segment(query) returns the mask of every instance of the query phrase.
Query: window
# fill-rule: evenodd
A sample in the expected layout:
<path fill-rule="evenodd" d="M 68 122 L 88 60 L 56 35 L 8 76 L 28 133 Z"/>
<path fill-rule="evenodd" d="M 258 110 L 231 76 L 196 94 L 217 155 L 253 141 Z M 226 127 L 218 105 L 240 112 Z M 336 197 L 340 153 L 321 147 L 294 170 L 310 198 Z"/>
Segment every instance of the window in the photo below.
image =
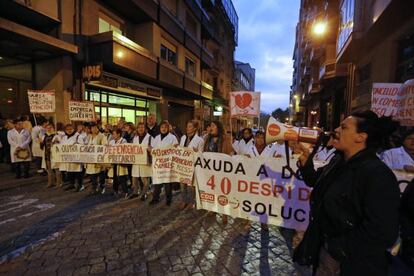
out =
<path fill-rule="evenodd" d="M 187 57 L 185 59 L 185 70 L 186 74 L 190 75 L 192 77 L 196 77 L 196 65 L 194 61 Z"/>
<path fill-rule="evenodd" d="M 414 34 L 409 37 L 399 42 L 398 58 L 397 71 L 397 82 L 404 82 L 409 79 L 414 78 Z"/>
<path fill-rule="evenodd" d="M 121 23 L 118 22 L 105 14 L 100 12 L 99 15 L 99 33 L 108 32 L 108 31 L 112 31 L 116 33 L 122 34 L 121 27 Z"/>
<path fill-rule="evenodd" d="M 134 98 L 122 96 L 111 94 L 109 96 L 109 103 L 113 104 L 124 105 L 135 106 L 135 102 Z"/>
<path fill-rule="evenodd" d="M 177 60 L 176 51 L 173 50 L 169 48 L 163 44 L 161 44 L 161 51 L 160 55 L 162 59 L 166 60 L 168 62 L 173 65 L 175 65 L 177 64 Z"/>
<path fill-rule="evenodd" d="M 195 37 L 197 37 L 197 23 L 196 21 L 191 14 L 187 11 L 186 14 L 186 30 Z"/>
<path fill-rule="evenodd" d="M 357 72 L 357 82 L 356 89 L 357 95 L 355 96 L 360 96 L 371 92 L 371 64 L 367 64 L 359 68 Z"/>

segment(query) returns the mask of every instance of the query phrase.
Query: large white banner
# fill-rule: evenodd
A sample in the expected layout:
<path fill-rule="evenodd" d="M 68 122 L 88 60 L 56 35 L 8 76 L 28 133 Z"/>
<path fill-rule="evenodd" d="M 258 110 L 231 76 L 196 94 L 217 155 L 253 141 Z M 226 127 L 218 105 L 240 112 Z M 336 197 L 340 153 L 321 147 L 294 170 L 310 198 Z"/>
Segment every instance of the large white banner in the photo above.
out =
<path fill-rule="evenodd" d="M 148 164 L 148 155 L 147 148 L 144 146 L 134 144 L 106 145 L 81 145 L 77 144 L 73 145 L 58 145 L 60 144 L 52 146 L 52 158 L 54 163 L 86 163 L 109 164 Z"/>
<path fill-rule="evenodd" d="M 152 149 L 152 167 L 153 171 L 152 184 L 159 184 L 177 182 L 184 183 L 188 185 L 192 185 L 193 181 L 194 167 L 194 152 L 191 148 L 175 147 L 169 147 L 171 148 L 157 149 Z"/>
<path fill-rule="evenodd" d="M 232 156 L 215 153 L 199 153 L 195 162 L 195 175 L 197 183 L 197 208 L 203 209 L 237 217 L 298 230 L 305 230 L 308 224 L 309 212 L 309 199 L 311 191 L 303 182 L 294 177 L 287 179 L 282 178 L 282 169 L 287 160 L 280 158 L 250 158 L 242 156 Z M 298 170 L 294 165 L 293 171 Z M 291 164 L 296 164 L 293 159 Z"/>
<path fill-rule="evenodd" d="M 69 120 L 72 121 L 84 121 L 88 122 L 95 121 L 95 113 L 94 104 L 93 102 L 83 101 L 69 101 Z"/>
<path fill-rule="evenodd" d="M 396 83 L 374 83 L 372 91 L 372 99 L 371 110 L 380 116 L 392 116 L 393 118 L 401 123 L 401 125 L 410 126 L 414 126 L 414 79 L 406 81 L 404 84 Z"/>
<path fill-rule="evenodd" d="M 230 106 L 231 116 L 259 116 L 260 112 L 260 92 L 240 91 L 235 92 L 230 92 Z"/>
<path fill-rule="evenodd" d="M 51 113 L 55 112 L 55 91 L 53 90 L 28 90 L 28 99 L 30 111 L 32 113 Z"/>

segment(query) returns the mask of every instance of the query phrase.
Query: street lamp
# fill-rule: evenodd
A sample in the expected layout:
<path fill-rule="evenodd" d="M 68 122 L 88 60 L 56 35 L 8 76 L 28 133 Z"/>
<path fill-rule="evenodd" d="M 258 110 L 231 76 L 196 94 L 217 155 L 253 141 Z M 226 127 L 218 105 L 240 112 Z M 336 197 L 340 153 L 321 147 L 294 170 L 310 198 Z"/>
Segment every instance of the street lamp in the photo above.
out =
<path fill-rule="evenodd" d="M 326 22 L 322 21 L 318 22 L 316 22 L 313 26 L 313 33 L 319 36 L 323 35 L 326 31 L 327 30 L 327 26 Z"/>

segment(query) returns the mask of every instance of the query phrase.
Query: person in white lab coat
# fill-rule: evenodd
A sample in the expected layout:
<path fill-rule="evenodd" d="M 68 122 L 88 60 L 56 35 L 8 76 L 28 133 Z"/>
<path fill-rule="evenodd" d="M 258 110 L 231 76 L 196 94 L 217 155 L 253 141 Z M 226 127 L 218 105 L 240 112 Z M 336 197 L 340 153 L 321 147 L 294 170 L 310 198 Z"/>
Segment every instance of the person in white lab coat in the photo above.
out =
<path fill-rule="evenodd" d="M 31 156 L 30 147 L 31 137 L 29 131 L 23 127 L 23 121 L 21 119 L 14 121 L 15 127 L 8 131 L 7 135 L 8 141 L 10 145 L 10 151 L 11 161 L 17 178 L 22 178 L 22 168 L 23 170 L 23 178 L 29 178 L 30 176 L 29 172 L 30 166 Z"/>
<path fill-rule="evenodd" d="M 38 119 L 38 125 L 34 126 L 31 133 L 32 143 L 32 153 L 35 164 L 37 171 L 37 173 L 43 173 L 43 169 L 41 168 L 41 164 L 43 155 L 43 151 L 40 146 L 42 140 L 44 135 L 45 135 L 45 128 L 48 123 L 45 119 L 41 117 L 41 118 Z"/>
<path fill-rule="evenodd" d="M 329 163 L 330 160 L 332 159 L 336 152 L 336 150 L 333 146 L 333 137 L 331 136 L 325 136 L 321 146 L 319 148 L 313 159 L 315 161 L 317 161 Z"/>
<path fill-rule="evenodd" d="M 272 144 L 266 145 L 265 140 L 265 133 L 260 131 L 258 131 L 255 136 L 255 140 L 253 145 L 248 150 L 245 155 L 249 157 L 275 157 L 276 151 L 274 144 Z"/>
<path fill-rule="evenodd" d="M 403 143 L 401 147 L 391 149 L 383 152 L 381 158 L 383 162 L 387 164 L 388 167 L 394 170 L 402 170 L 409 166 L 414 166 L 414 129 L 406 132 L 402 136 Z"/>
<path fill-rule="evenodd" d="M 115 196 L 119 195 L 119 187 L 120 185 L 123 192 L 125 198 L 129 198 L 129 193 L 127 183 L 128 174 L 128 170 L 126 165 L 118 164 L 113 164 L 111 169 L 109 170 L 108 175 L 108 176 L 113 178 L 113 195 Z M 113 146 L 127 143 L 127 141 L 123 138 L 122 137 L 122 129 L 116 129 L 112 131 L 112 138 L 113 138 L 108 144 Z"/>
<path fill-rule="evenodd" d="M 92 189 L 90 193 L 92 195 L 96 194 L 103 191 L 105 183 L 106 174 L 105 172 L 106 167 L 101 164 L 86 164 L 86 174 L 90 175 L 92 185 Z M 106 137 L 103 133 L 100 133 L 99 129 L 97 124 L 91 124 L 90 126 L 91 130 L 91 134 L 89 136 L 87 145 L 106 145 L 108 141 Z"/>
<path fill-rule="evenodd" d="M 80 163 L 59 163 L 59 170 L 67 173 L 67 178 L 69 179 L 70 185 L 64 189 L 67 190 L 75 189 L 76 192 L 82 191 L 86 188 L 83 184 L 83 165 Z M 75 130 L 72 124 L 65 125 L 65 134 L 62 138 L 60 144 L 67 145 L 84 144 L 84 141 Z"/>
<path fill-rule="evenodd" d="M 150 179 L 152 176 L 152 167 L 149 159 L 148 164 L 142 165 L 132 165 L 132 182 L 134 190 L 130 197 L 131 198 L 138 196 L 140 189 L 140 200 L 145 201 L 147 197 L 148 188 L 149 188 Z M 148 155 L 151 150 L 151 143 L 153 139 L 151 135 L 147 131 L 145 124 L 142 122 L 137 124 L 137 132 L 133 139 L 133 144 L 141 145 L 147 147 Z"/>
<path fill-rule="evenodd" d="M 170 132 L 170 125 L 168 121 L 163 121 L 160 125 L 160 134 L 156 136 L 154 140 L 152 145 L 154 149 L 161 148 L 166 148 L 178 145 L 178 141 L 175 135 Z M 166 195 L 166 202 L 167 206 L 170 206 L 172 201 L 172 183 L 163 183 L 161 184 L 153 184 L 154 188 L 153 198 L 150 203 L 152 205 L 156 204 L 160 202 L 160 195 L 162 187 L 164 186 Z"/>
<path fill-rule="evenodd" d="M 180 147 L 192 148 L 195 152 L 202 152 L 204 147 L 204 140 L 198 134 L 199 126 L 199 122 L 195 120 L 191 120 L 187 122 L 186 130 L 186 134 L 181 137 L 180 143 Z M 180 183 L 181 189 L 182 201 L 180 207 L 182 209 L 186 208 L 193 209 L 195 208 L 195 188 L 191 182 L 189 186 L 187 183 Z"/>
<path fill-rule="evenodd" d="M 246 128 L 242 130 L 242 137 L 241 139 L 237 141 L 237 140 L 233 142 L 233 148 L 236 154 L 239 155 L 244 155 L 249 153 L 251 148 L 254 144 L 254 140 L 253 133 L 251 128 Z"/>

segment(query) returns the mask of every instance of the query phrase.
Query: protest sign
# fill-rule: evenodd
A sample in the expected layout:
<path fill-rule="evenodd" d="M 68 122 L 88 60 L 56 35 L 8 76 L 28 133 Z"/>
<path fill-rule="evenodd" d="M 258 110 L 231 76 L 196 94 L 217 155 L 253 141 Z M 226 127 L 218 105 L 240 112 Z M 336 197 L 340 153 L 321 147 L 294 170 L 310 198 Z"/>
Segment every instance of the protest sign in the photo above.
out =
<path fill-rule="evenodd" d="M 392 116 L 395 120 L 399 121 L 401 125 L 410 126 L 414 126 L 414 80 L 407 80 L 404 84 L 396 83 L 374 83 L 372 91 L 372 99 L 371 110 L 375 112 L 379 116 Z"/>
<path fill-rule="evenodd" d="M 240 91 L 235 92 L 230 92 L 230 108 L 231 116 L 259 116 L 260 112 L 260 92 Z"/>
<path fill-rule="evenodd" d="M 69 117 L 70 121 L 87 121 L 85 122 L 95 121 L 95 115 L 94 104 L 93 102 L 83 101 L 84 102 L 78 101 L 69 101 Z"/>
<path fill-rule="evenodd" d="M 28 100 L 31 114 L 32 113 L 51 113 L 55 112 L 55 91 L 53 90 L 28 90 Z"/>
<path fill-rule="evenodd" d="M 113 164 L 148 164 L 148 159 L 147 148 L 143 146 L 134 144 L 124 144 L 109 146 L 111 145 L 84 145 L 77 144 L 73 145 L 54 145 L 52 148 L 52 158 L 54 163 L 80 163 Z"/>
<path fill-rule="evenodd" d="M 171 148 L 155 149 L 152 150 L 152 165 L 153 173 L 152 184 L 158 184 L 176 182 L 184 183 L 188 185 L 192 185 L 193 181 L 194 167 L 194 152 L 191 148 L 175 147 L 169 147 Z"/>
<path fill-rule="evenodd" d="M 231 156 L 215 153 L 199 153 L 195 161 L 195 171 L 197 198 L 197 208 L 237 217 L 298 230 L 305 230 L 308 224 L 309 212 L 309 199 L 311 191 L 303 182 L 294 177 L 287 179 L 282 178 L 282 169 L 286 161 L 278 158 L 250 158 L 242 156 Z"/>

